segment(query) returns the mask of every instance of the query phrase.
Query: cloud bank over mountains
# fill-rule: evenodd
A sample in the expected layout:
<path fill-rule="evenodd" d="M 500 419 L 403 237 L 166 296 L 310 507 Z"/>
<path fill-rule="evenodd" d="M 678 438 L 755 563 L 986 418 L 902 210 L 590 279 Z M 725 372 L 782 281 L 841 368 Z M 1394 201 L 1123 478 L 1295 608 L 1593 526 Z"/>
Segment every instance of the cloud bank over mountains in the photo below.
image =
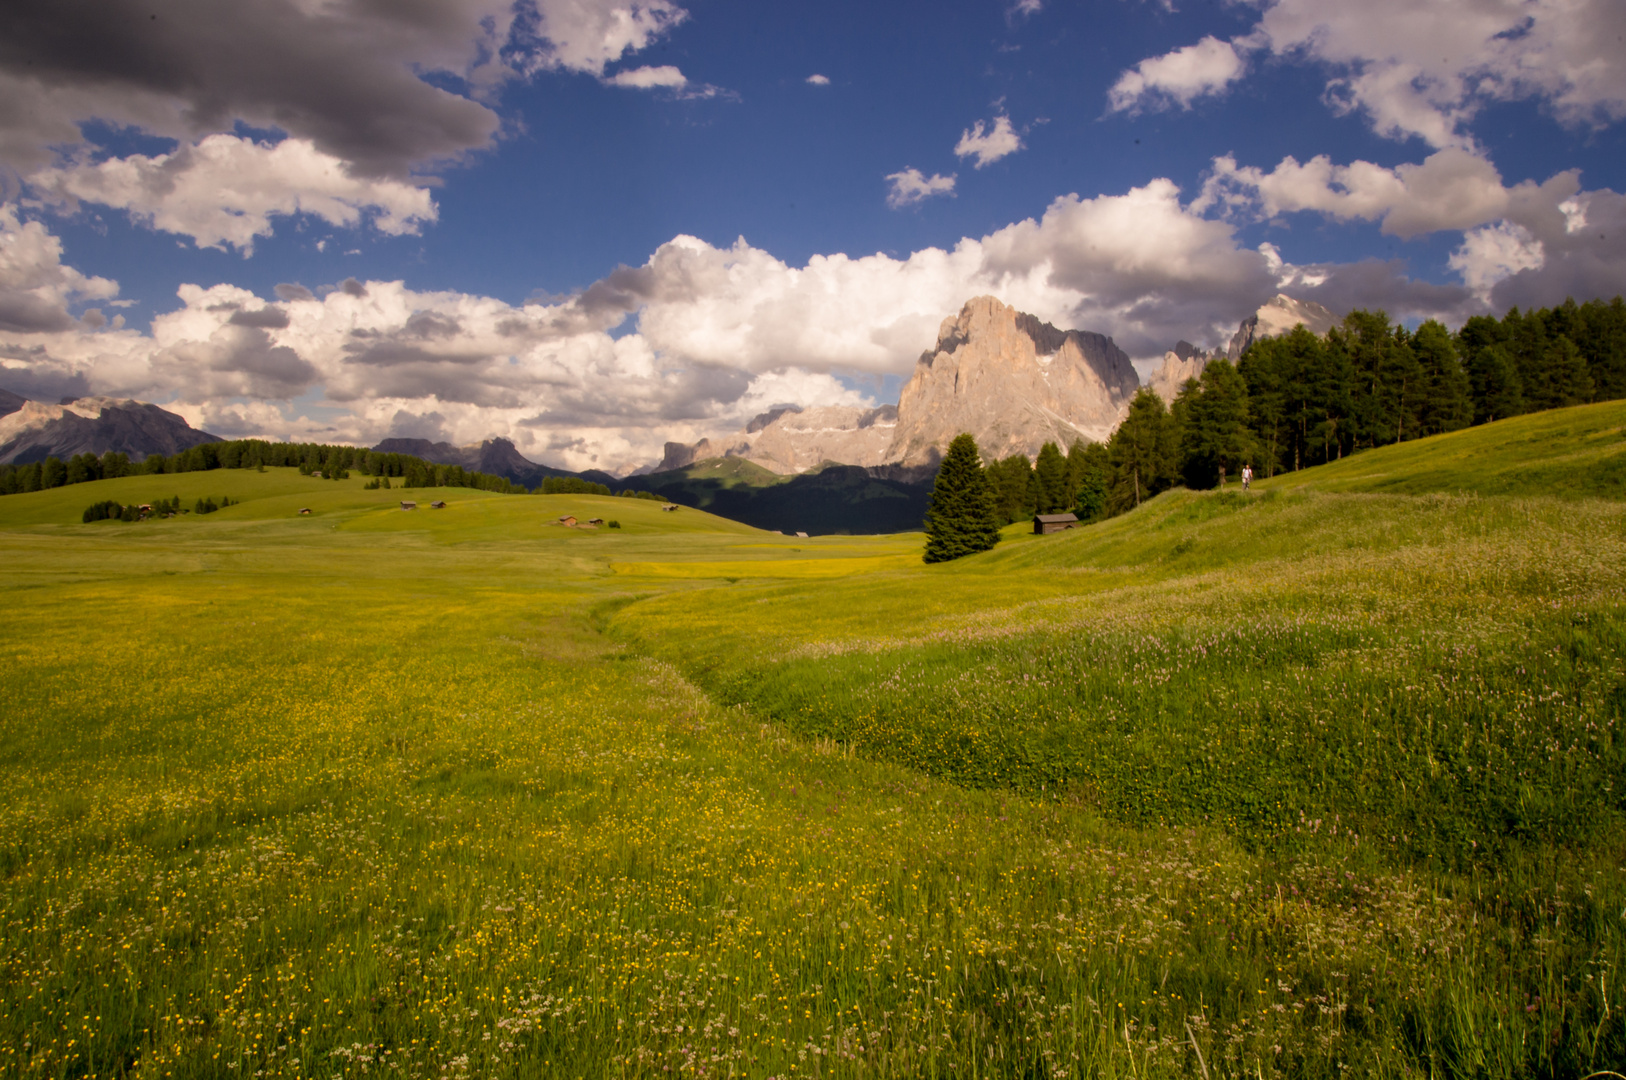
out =
<path fill-rule="evenodd" d="M 297 0 L 167 0 L 158 11 L 124 0 L 18 0 L 0 33 L 0 218 L 0 387 L 44 399 L 91 393 L 158 399 L 212 432 L 372 443 L 390 435 L 466 442 L 507 435 L 529 456 L 569 468 L 629 469 L 657 457 L 662 442 L 720 435 L 774 405 L 871 405 L 881 376 L 906 376 L 942 320 L 985 293 L 1052 324 L 1108 333 L 1134 358 L 1155 358 L 1181 338 L 1215 345 L 1279 290 L 1341 312 L 1357 306 L 1455 323 L 1475 312 L 1626 291 L 1626 195 L 1584 185 L 1576 169 L 1509 185 L 1470 132 L 1475 114 L 1492 102 L 1531 99 L 1574 128 L 1626 117 L 1626 67 L 1617 62 L 1626 9 L 1611 0 L 1380 0 L 1359 10 L 1327 0 L 1266 1 L 1252 30 L 1228 41 L 1212 36 L 1125 68 L 1105 97 L 1108 114 L 1201 108 L 1268 64 L 1308 64 L 1325 73 L 1325 105 L 1388 137 L 1421 140 L 1421 160 L 1392 165 L 1320 154 L 1270 163 L 1215 156 L 1195 191 L 1153 175 L 1111 193 L 1057 195 L 1040 214 L 912 253 L 818 254 L 795 266 L 742 238 L 724 247 L 682 234 L 568 297 L 518 304 L 467 291 L 414 289 L 408 280 L 287 281 L 269 296 L 226 282 L 180 284 L 177 304 L 140 329 L 124 324 L 118 283 L 67 263 L 49 220 L 85 204 L 121 210 L 142 227 L 246 258 L 279 230 L 306 219 L 392 237 L 439 228 L 433 171 L 465 166 L 504 138 L 503 88 L 552 72 L 665 100 L 727 95 L 669 63 L 640 60 L 691 16 L 669 0 L 435 0 L 414 4 Z M 1368 224 L 1395 238 L 1450 237 L 1452 282 L 1418 281 L 1400 260 L 1295 263 L 1281 252 L 1294 220 Z M 997 100 L 994 118 L 963 129 L 951 152 L 977 170 L 1008 159 L 1014 169 L 1034 155 Z M 874 200 L 916 214 L 955 203 L 957 177 L 908 166 L 890 174 Z M 112 153 L 109 129 L 170 141 L 167 151 Z M 790 80 L 824 100 L 846 89 L 817 74 Z M 1007 8 L 1014 23 L 1046 16 L 1036 1 Z"/>
<path fill-rule="evenodd" d="M 793 267 L 742 239 L 725 249 L 682 235 L 663 245 L 641 266 L 621 267 L 568 300 L 517 305 L 466 293 L 415 291 L 403 282 L 349 281 L 322 290 L 291 284 L 276 301 L 230 285 L 182 287 L 179 308 L 156 317 L 148 335 L 69 313 L 73 303 L 113 298 L 118 286 L 60 264 L 60 248 L 40 224 L 5 215 L 0 260 L 1 384 L 26 367 L 30 386 L 175 398 L 178 411 L 219 434 L 285 433 L 366 441 L 394 434 L 468 441 L 498 433 L 571 467 L 627 468 L 648 458 L 664 439 L 728 431 L 771 404 L 870 404 L 850 376 L 907 374 L 944 315 L 973 294 L 990 293 L 1047 321 L 1109 333 L 1134 356 L 1156 356 L 1181 337 L 1221 340 L 1258 304 L 1281 289 L 1332 307 L 1383 306 L 1397 316 L 1440 316 L 1456 321 L 1492 300 L 1538 290 L 1541 275 L 1621 274 L 1624 260 L 1603 241 L 1589 242 L 1586 222 L 1626 224 L 1620 195 L 1577 191 L 1573 175 L 1507 189 L 1473 163 L 1435 157 L 1408 172 L 1288 161 L 1268 172 L 1219 161 L 1207 189 L 1186 203 L 1172 181 L 1158 180 L 1119 196 L 1058 197 L 1043 214 L 945 249 L 927 248 L 903 258 L 833 254 Z M 1462 245 L 1463 286 L 1413 282 L 1395 263 L 1291 266 L 1271 246 L 1245 247 L 1220 211 L 1271 215 L 1306 211 L 1394 222 L 1407 230 L 1474 227 Z M 318 389 L 342 412 L 334 421 L 291 420 L 278 406 Z"/>

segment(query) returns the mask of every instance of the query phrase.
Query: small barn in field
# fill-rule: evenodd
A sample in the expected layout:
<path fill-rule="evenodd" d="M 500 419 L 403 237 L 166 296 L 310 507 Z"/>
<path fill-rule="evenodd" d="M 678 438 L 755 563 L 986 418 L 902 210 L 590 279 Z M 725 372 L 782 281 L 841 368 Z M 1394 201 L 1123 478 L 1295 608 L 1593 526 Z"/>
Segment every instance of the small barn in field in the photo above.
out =
<path fill-rule="evenodd" d="M 446 501 L 438 500 L 432 502 L 430 505 L 432 509 L 444 509 L 446 506 Z"/>
<path fill-rule="evenodd" d="M 301 515 L 310 515 L 312 512 L 310 508 L 300 508 L 298 512 Z"/>
<path fill-rule="evenodd" d="M 572 515 L 563 515 L 558 520 L 558 524 L 568 527 L 575 527 L 577 524 L 577 519 Z"/>
<path fill-rule="evenodd" d="M 417 503 L 414 501 L 400 501 L 400 507 L 402 511 L 417 510 Z"/>
<path fill-rule="evenodd" d="M 587 524 L 594 527 L 602 526 L 604 519 L 595 517 L 590 519 Z"/>
<path fill-rule="evenodd" d="M 1036 515 L 1033 520 L 1035 535 L 1045 535 L 1073 528 L 1079 524 L 1078 520 L 1074 514 L 1070 513 L 1063 514 L 1046 514 Z"/>

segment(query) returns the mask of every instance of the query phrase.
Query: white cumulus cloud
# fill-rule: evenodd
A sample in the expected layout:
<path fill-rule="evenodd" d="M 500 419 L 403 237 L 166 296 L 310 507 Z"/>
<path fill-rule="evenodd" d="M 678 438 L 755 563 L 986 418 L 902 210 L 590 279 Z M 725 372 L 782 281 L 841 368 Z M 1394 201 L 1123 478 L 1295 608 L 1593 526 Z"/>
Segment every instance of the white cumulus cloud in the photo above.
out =
<path fill-rule="evenodd" d="M 831 80 L 825 75 L 815 73 L 807 77 L 806 83 L 817 86 L 826 86 L 830 85 Z"/>
<path fill-rule="evenodd" d="M 1056 325 L 1105 332 L 1139 360 L 1156 356 L 1180 337 L 1210 345 L 1227 339 L 1239 320 L 1279 289 L 1335 308 L 1382 306 L 1397 317 L 1462 317 L 1473 312 L 1626 290 L 1626 198 L 1609 191 L 1571 191 L 1568 183 L 1508 186 L 1470 160 L 1438 155 L 1410 169 L 1291 161 L 1268 171 L 1231 166 L 1226 188 L 1185 202 L 1175 183 L 1159 178 L 1121 193 L 1057 198 L 1037 217 L 902 257 L 831 253 L 793 265 L 742 239 L 727 247 L 680 235 L 659 246 L 642 265 L 619 267 L 575 296 L 522 305 L 464 292 L 415 290 L 402 281 L 348 280 L 316 289 L 286 282 L 270 298 L 231 284 L 182 286 L 174 309 L 159 313 L 145 333 L 70 311 L 70 304 L 113 298 L 118 285 L 64 266 L 56 237 L 9 206 L 0 211 L 0 387 L 37 395 L 105 393 L 161 400 L 222 433 L 371 443 L 390 435 L 422 435 L 462 442 L 505 435 L 533 459 L 568 468 L 627 469 L 658 458 L 663 441 L 725 435 L 770 405 L 865 402 L 843 378 L 908 374 L 943 320 L 975 295 L 990 294 Z M 1397 262 L 1295 265 L 1272 245 L 1244 246 L 1231 216 L 1289 212 L 1295 207 L 1335 217 L 1465 231 L 1453 263 L 1462 283 L 1419 283 Z"/>
<path fill-rule="evenodd" d="M 537 0 L 536 9 L 540 17 L 539 35 L 544 39 L 538 58 L 539 64 L 602 76 L 607 66 L 628 55 L 642 50 L 685 20 L 689 13 L 669 0 L 642 0 L 633 4 L 622 0 Z"/>
<path fill-rule="evenodd" d="M 1488 297 L 1496 284 L 1520 271 L 1541 269 L 1546 263 L 1543 244 L 1522 226 L 1506 221 L 1473 230 L 1466 234 L 1462 244 L 1449 259 L 1449 265 L 1460 273 L 1466 285 L 1477 293 Z"/>
<path fill-rule="evenodd" d="M 14 205 L 0 205 L 0 330 L 21 333 L 68 330 L 74 324 L 67 305 L 75 299 L 108 300 L 118 295 L 118 284 L 105 278 L 88 276 L 61 262 L 62 242 L 38 222 L 20 220 Z"/>
<path fill-rule="evenodd" d="M 972 129 L 966 129 L 954 149 L 955 154 L 960 158 L 975 157 L 974 167 L 980 169 L 1024 148 L 1024 144 L 1013 128 L 1009 116 L 1001 115 L 995 118 L 991 128 L 986 128 L 983 121 L 976 121 Z"/>
<path fill-rule="evenodd" d="M 1161 56 L 1143 60 L 1133 68 L 1122 73 L 1109 92 L 1109 106 L 1113 112 L 1174 104 L 1187 109 L 1196 98 L 1221 91 L 1244 74 L 1246 64 L 1232 44 L 1206 35 L 1201 41 Z"/>
<path fill-rule="evenodd" d="M 1108 95 L 1114 110 L 1150 104 L 1160 95 L 1181 104 L 1222 90 L 1244 74 L 1246 52 L 1258 50 L 1288 62 L 1308 61 L 1327 68 L 1326 99 L 1336 112 L 1361 112 L 1379 134 L 1398 139 L 1416 137 L 1435 147 L 1473 145 L 1469 125 L 1478 111 L 1489 102 L 1531 98 L 1544 102 L 1562 122 L 1573 125 L 1601 125 L 1626 117 L 1626 66 L 1620 63 L 1622 37 L 1626 34 L 1626 7 L 1617 0 L 1370 0 L 1356 5 L 1340 0 L 1265 0 L 1259 21 L 1249 34 L 1228 44 L 1209 37 L 1198 44 L 1146 60 L 1123 74 Z"/>
<path fill-rule="evenodd" d="M 939 174 L 926 176 L 918 169 L 911 167 L 885 177 L 891 186 L 886 199 L 888 206 L 897 209 L 917 204 L 928 198 L 939 195 L 953 195 L 957 176 L 951 174 L 946 177 Z"/>
<path fill-rule="evenodd" d="M 1220 205 L 1231 209 L 1257 205 L 1266 217 L 1302 211 L 1314 211 L 1339 220 L 1382 221 L 1382 232 L 1405 238 L 1443 230 L 1463 230 L 1505 218 L 1522 219 L 1543 215 L 1553 219 L 1558 205 L 1577 193 L 1580 179 L 1574 171 L 1561 172 L 1540 185 L 1529 180 L 1508 188 L 1493 164 L 1479 153 L 1447 147 L 1417 164 L 1404 164 L 1391 168 L 1360 160 L 1339 166 L 1322 154 L 1302 164 L 1290 156 L 1270 171 L 1239 165 L 1230 154 L 1216 159 L 1197 206 Z"/>
<path fill-rule="evenodd" d="M 376 230 L 393 236 L 414 232 L 438 215 L 428 189 L 399 180 L 353 177 L 342 160 L 318 150 L 310 140 L 289 138 L 274 145 L 221 133 L 169 154 L 141 155 L 48 168 L 33 173 L 27 180 L 37 194 L 62 202 L 87 201 L 128 211 L 132 218 L 153 228 L 191 238 L 199 247 L 251 249 L 256 238 L 272 235 L 274 217 L 309 214 L 335 226 L 356 227 L 365 217 Z"/>
<path fill-rule="evenodd" d="M 645 66 L 618 73 L 605 81 L 611 85 L 628 88 L 643 89 L 665 88 L 680 89 L 687 85 L 688 81 L 677 67 L 669 65 Z"/>

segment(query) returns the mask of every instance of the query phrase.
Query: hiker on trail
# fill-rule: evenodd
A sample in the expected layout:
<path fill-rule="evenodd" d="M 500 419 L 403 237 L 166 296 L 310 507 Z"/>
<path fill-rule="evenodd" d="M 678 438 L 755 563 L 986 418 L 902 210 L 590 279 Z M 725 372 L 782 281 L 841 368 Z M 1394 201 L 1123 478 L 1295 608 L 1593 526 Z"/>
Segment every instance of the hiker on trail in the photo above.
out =
<path fill-rule="evenodd" d="M 1242 484 L 1244 491 L 1248 491 L 1253 476 L 1253 472 L 1250 464 L 1245 464 L 1241 472 Z"/>

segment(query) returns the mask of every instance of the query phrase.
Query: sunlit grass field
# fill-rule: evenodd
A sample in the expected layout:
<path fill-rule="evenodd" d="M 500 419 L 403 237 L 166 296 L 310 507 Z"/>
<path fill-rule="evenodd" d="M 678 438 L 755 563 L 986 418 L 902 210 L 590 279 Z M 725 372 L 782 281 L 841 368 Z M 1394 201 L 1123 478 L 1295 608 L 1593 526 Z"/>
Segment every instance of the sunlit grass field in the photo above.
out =
<path fill-rule="evenodd" d="M 1521 440 L 1563 460 L 1564 435 L 1478 428 L 1487 446 L 1403 447 L 1359 488 L 1363 457 L 1239 494 L 1170 492 L 1127 517 L 1055 537 L 1008 536 L 996 551 L 941 567 L 920 565 L 921 536 L 789 538 L 638 499 L 376 490 L 274 470 L 128 478 L 0 499 L 0 573 L 7 595 L 0 651 L 0 1076 L 284 1077 L 709 1076 L 1580 1076 L 1626 1064 L 1619 972 L 1626 957 L 1626 615 L 1626 507 L 1595 490 L 1611 418 L 1571 410 L 1591 456 L 1497 496 L 1458 482 L 1473 455 Z M 86 504 L 177 496 L 243 500 L 206 518 L 79 524 Z M 564 514 L 620 520 L 622 529 L 564 529 Z"/>

